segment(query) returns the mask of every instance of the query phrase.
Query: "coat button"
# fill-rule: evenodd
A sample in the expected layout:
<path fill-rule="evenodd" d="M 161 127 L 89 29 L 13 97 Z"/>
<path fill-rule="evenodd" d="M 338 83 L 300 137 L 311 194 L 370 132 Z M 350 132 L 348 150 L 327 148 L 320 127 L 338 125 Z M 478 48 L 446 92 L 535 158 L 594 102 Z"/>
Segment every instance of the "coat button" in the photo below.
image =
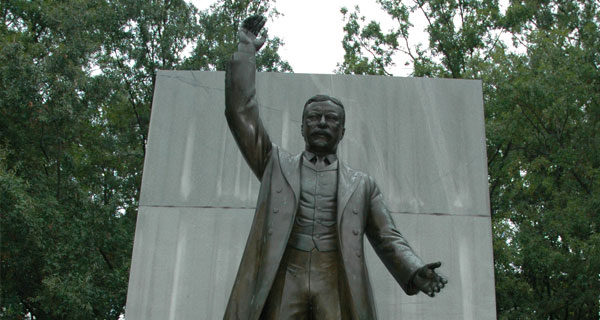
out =
<path fill-rule="evenodd" d="M 361 257 L 362 254 L 361 253 L 358 249 L 356 252 L 356 256 L 359 257 Z"/>
<path fill-rule="evenodd" d="M 277 188 L 276 192 L 279 193 L 283 192 L 282 191 L 282 188 L 280 187 L 278 188 Z"/>
<path fill-rule="evenodd" d="M 353 212 L 354 214 L 358 214 L 358 209 L 353 209 Z"/>
<path fill-rule="evenodd" d="M 274 213 L 278 213 L 279 211 L 279 209 L 278 208 L 274 208 L 273 211 Z"/>
<path fill-rule="evenodd" d="M 359 233 L 360 232 L 356 229 L 354 229 L 353 232 L 354 235 L 358 235 Z"/>
<path fill-rule="evenodd" d="M 269 235 L 272 235 L 273 231 L 272 229 L 269 229 L 268 232 Z"/>

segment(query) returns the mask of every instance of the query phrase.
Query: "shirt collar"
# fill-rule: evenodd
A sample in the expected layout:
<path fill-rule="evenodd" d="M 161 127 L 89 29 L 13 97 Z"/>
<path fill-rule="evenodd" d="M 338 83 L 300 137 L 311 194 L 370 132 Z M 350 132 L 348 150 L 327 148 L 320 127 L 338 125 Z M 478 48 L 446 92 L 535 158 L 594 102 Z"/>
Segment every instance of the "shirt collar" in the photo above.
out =
<path fill-rule="evenodd" d="M 324 162 L 328 165 L 333 163 L 338 160 L 336 154 L 329 154 L 324 156 Z M 304 151 L 304 157 L 308 160 L 313 163 L 316 163 L 317 159 L 318 156 L 315 154 L 309 151 Z"/>

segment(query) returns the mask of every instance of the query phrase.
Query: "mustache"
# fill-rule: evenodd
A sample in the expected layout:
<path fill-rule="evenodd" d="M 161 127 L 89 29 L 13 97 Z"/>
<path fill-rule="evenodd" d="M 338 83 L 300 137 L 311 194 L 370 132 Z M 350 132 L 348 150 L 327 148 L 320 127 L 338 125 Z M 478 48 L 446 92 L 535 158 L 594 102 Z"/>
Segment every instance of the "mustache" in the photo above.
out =
<path fill-rule="evenodd" d="M 325 136 L 329 138 L 333 138 L 332 137 L 331 133 L 325 130 L 317 130 L 312 132 L 311 132 L 310 136 L 314 136 L 319 135 Z"/>

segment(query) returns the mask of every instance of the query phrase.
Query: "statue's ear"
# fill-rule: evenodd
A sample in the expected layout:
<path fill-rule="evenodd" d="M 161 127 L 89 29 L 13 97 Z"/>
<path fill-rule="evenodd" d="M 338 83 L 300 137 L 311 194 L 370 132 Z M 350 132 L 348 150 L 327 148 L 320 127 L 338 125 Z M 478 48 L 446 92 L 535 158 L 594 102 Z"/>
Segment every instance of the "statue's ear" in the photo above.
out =
<path fill-rule="evenodd" d="M 341 133 L 340 131 L 338 142 L 337 140 L 338 145 L 343 139 L 345 132 L 345 128 L 346 127 L 342 128 Z"/>

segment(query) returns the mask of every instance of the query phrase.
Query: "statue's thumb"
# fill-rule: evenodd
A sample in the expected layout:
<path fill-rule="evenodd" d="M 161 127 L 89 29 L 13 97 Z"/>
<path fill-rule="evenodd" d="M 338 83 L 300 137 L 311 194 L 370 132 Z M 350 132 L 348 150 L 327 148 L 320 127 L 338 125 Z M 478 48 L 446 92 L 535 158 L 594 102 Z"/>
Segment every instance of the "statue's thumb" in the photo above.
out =
<path fill-rule="evenodd" d="M 258 51 L 264 44 L 266 40 L 266 36 L 262 36 L 256 40 L 255 45 L 256 51 Z"/>

